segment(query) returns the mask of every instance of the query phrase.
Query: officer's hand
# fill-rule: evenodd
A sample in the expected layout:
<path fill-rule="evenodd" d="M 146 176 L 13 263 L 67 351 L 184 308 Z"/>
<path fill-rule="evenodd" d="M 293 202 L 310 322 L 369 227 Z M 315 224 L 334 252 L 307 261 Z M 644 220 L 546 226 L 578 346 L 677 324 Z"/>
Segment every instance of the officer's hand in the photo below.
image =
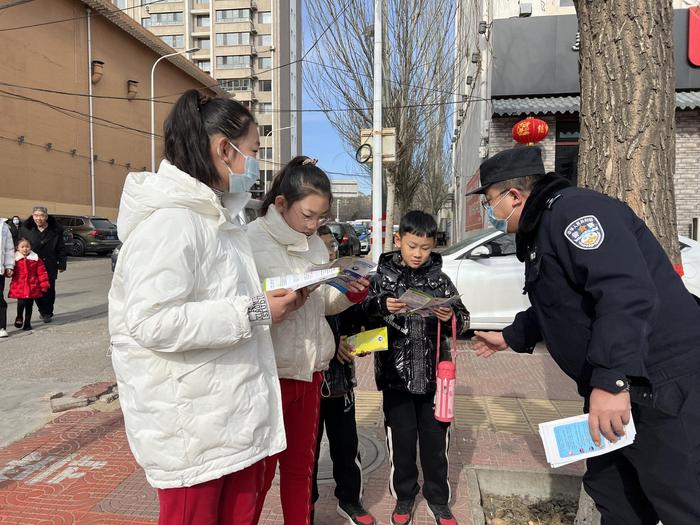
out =
<path fill-rule="evenodd" d="M 618 438 L 625 435 L 624 427 L 630 420 L 631 406 L 629 392 L 623 392 L 615 394 L 599 388 L 594 388 L 590 394 L 589 428 L 590 434 L 595 444 L 600 447 L 600 432 L 604 435 L 606 439 L 612 443 L 617 442 Z"/>
<path fill-rule="evenodd" d="M 339 344 L 339 345 L 336 357 L 338 361 L 342 364 L 351 364 L 354 360 L 353 349 L 347 342 L 343 337 Z"/>
<path fill-rule="evenodd" d="M 485 358 L 489 357 L 498 351 L 502 351 L 508 349 L 508 345 L 505 340 L 501 332 L 486 332 L 476 331 L 474 336 L 471 340 L 477 355 Z"/>

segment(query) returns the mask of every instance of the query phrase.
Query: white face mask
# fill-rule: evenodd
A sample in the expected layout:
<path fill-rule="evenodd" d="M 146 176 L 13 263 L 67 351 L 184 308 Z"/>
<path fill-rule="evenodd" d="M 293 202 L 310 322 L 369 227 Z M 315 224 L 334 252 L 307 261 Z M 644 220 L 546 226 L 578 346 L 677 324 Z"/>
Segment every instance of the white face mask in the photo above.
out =
<path fill-rule="evenodd" d="M 229 171 L 229 192 L 234 193 L 240 193 L 247 192 L 257 181 L 259 177 L 259 163 L 257 158 L 246 155 L 234 144 L 228 140 L 229 145 L 245 158 L 245 164 L 244 173 L 238 174 L 233 171 L 227 163 L 226 165 Z"/>
<path fill-rule="evenodd" d="M 19 226 L 20 220 L 16 218 L 14 219 L 12 220 L 14 221 L 12 221 L 15 226 Z"/>

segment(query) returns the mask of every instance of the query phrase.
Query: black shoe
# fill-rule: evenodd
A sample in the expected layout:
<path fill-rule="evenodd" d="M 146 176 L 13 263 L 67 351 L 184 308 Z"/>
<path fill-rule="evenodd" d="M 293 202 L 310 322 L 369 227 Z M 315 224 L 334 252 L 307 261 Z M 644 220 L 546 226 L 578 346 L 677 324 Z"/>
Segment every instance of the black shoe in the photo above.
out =
<path fill-rule="evenodd" d="M 14 325 L 17 328 L 22 328 L 24 323 L 23 317 L 21 316 L 17 316 L 15 320 Z"/>
<path fill-rule="evenodd" d="M 428 503 L 428 512 L 431 517 L 435 520 L 435 525 L 458 525 L 458 524 L 451 511 L 448 505 L 442 505 L 432 504 Z"/>
<path fill-rule="evenodd" d="M 373 516 L 365 510 L 361 503 L 357 503 L 339 502 L 337 506 L 337 511 L 340 516 L 347 519 L 351 523 L 357 525 L 375 525 L 376 522 Z"/>
<path fill-rule="evenodd" d="M 415 504 L 415 500 L 398 500 L 390 520 L 391 525 L 411 525 Z"/>
<path fill-rule="evenodd" d="M 50 314 L 42 314 L 40 317 L 44 323 L 50 323 L 52 320 L 52 315 Z"/>
<path fill-rule="evenodd" d="M 27 323 L 22 327 L 23 332 L 24 331 L 31 331 L 32 329 L 32 328 L 31 324 Z"/>

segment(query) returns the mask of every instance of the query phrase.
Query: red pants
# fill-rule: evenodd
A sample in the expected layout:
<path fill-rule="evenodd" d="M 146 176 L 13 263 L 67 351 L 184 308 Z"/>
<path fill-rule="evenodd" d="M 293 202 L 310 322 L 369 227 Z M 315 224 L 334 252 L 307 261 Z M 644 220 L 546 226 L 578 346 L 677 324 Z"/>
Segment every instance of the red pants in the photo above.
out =
<path fill-rule="evenodd" d="M 310 523 L 312 485 L 319 418 L 321 373 L 314 373 L 311 382 L 286 379 L 280 379 L 283 413 L 287 445 L 286 450 L 267 459 L 265 469 L 262 494 L 259 498 L 255 524 L 260 517 L 264 503 L 265 496 L 271 487 L 278 462 L 280 467 L 280 494 L 285 525 L 306 525 Z"/>
<path fill-rule="evenodd" d="M 265 459 L 241 471 L 232 473 L 220 478 L 189 487 L 166 489 L 158 489 L 160 509 L 159 525 L 257 525 L 255 514 L 265 469 Z"/>

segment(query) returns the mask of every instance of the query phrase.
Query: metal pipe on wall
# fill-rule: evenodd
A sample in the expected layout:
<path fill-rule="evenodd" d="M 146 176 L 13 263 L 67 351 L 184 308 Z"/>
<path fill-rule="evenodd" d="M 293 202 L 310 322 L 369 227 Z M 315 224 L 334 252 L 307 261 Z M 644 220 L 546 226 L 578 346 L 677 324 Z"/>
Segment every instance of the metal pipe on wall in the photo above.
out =
<path fill-rule="evenodd" d="M 96 212 L 95 177 L 94 152 L 94 146 L 93 97 L 92 69 L 93 67 L 91 29 L 91 9 L 86 7 L 87 41 L 88 65 L 87 71 L 89 102 L 89 109 L 88 113 L 89 117 L 89 145 L 90 153 L 89 157 L 90 175 L 91 199 L 91 214 L 94 216 Z"/>

